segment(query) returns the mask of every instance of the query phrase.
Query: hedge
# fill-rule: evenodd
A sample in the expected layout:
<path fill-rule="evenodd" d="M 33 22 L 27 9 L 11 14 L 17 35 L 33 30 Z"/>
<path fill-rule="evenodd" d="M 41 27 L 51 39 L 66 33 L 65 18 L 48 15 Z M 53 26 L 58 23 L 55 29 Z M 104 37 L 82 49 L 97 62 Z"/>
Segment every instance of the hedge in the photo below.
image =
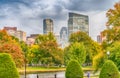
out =
<path fill-rule="evenodd" d="M 76 60 L 71 60 L 73 61 L 70 61 L 66 69 L 65 76 L 67 78 L 83 78 L 83 73 L 82 69 L 80 65 Z"/>
<path fill-rule="evenodd" d="M 19 75 L 19 74 L 16 68 L 15 64 L 12 59 L 10 55 L 5 53 L 0 53 L 0 78 L 20 78 Z"/>
<path fill-rule="evenodd" d="M 116 66 L 112 61 L 108 60 L 109 61 L 106 61 L 102 68 L 100 73 L 99 78 L 120 78 L 119 76 L 119 72 L 117 67 Z"/>

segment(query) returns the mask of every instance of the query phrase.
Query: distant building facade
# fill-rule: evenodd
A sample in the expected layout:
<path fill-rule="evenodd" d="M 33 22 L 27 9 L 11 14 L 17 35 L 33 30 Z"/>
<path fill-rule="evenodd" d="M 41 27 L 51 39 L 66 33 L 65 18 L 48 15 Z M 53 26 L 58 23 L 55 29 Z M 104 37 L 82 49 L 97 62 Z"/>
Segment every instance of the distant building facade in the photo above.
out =
<path fill-rule="evenodd" d="M 27 42 L 26 41 L 26 32 L 19 30 L 17 31 L 16 32 L 16 36 L 14 37 L 16 37 L 21 41 Z"/>
<path fill-rule="evenodd" d="M 68 32 L 67 27 L 62 27 L 60 31 L 60 47 L 63 48 L 65 47 L 68 42 Z"/>
<path fill-rule="evenodd" d="M 27 39 L 26 43 L 30 46 L 34 44 L 35 44 L 35 39 L 40 35 L 38 34 L 32 34 L 28 37 L 27 38 Z"/>
<path fill-rule="evenodd" d="M 60 31 L 60 38 L 61 40 L 65 40 L 65 42 L 68 38 L 68 34 L 67 27 L 62 27 Z"/>
<path fill-rule="evenodd" d="M 97 35 L 97 41 L 98 43 L 102 43 L 102 36 L 101 35 Z"/>
<path fill-rule="evenodd" d="M 53 20 L 51 19 L 44 19 L 43 22 L 43 34 L 48 34 L 50 32 L 54 33 L 53 32 Z"/>
<path fill-rule="evenodd" d="M 19 39 L 19 41 L 23 41 L 26 42 L 26 32 L 19 30 L 17 30 L 17 27 L 11 27 L 5 26 L 7 27 L 2 28 L 7 31 L 8 34 L 15 37 Z"/>
<path fill-rule="evenodd" d="M 18 27 L 10 27 L 6 26 L 2 29 L 6 30 L 9 35 L 16 36 L 17 28 Z"/>
<path fill-rule="evenodd" d="M 89 19 L 87 15 L 85 15 L 74 13 L 69 13 L 68 26 L 68 36 L 70 36 L 70 34 L 78 31 L 82 31 L 87 33 L 89 36 Z"/>

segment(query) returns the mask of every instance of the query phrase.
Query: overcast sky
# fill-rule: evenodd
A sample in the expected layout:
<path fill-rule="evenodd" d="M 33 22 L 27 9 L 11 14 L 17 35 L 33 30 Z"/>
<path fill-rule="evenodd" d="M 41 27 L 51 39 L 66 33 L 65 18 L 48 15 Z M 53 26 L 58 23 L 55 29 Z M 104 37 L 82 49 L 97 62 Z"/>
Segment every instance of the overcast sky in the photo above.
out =
<path fill-rule="evenodd" d="M 88 15 L 89 17 L 89 21 L 90 35 L 95 41 L 96 39 L 96 37 L 99 33 L 101 31 L 105 28 L 105 23 L 107 20 L 106 16 L 105 15 L 108 9 L 113 8 L 113 5 L 120 0 L 0 0 L 0 26 L 1 30 L 4 26 L 10 26 L 15 27 L 13 26 L 19 27 L 17 28 L 24 31 L 28 34 L 27 35 L 34 33 L 33 34 L 39 33 L 43 33 L 43 19 L 48 18 L 49 18 L 53 19 L 54 23 L 54 32 L 58 34 L 62 26 L 63 28 L 63 26 L 67 27 L 68 15 L 69 12 L 79 13 L 84 15 Z"/>

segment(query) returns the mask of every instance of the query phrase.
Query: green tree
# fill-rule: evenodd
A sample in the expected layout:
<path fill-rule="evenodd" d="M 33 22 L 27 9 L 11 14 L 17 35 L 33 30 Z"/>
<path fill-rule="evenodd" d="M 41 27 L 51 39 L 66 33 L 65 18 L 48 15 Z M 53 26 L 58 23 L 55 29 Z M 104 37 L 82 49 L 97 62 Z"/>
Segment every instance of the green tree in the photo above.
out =
<path fill-rule="evenodd" d="M 80 31 L 78 32 L 72 33 L 70 36 L 69 41 L 70 43 L 79 42 L 83 42 L 86 46 L 88 44 L 93 40 L 84 32 Z"/>
<path fill-rule="evenodd" d="M 29 50 L 29 49 L 28 45 L 23 41 L 18 42 L 20 43 L 20 46 L 23 52 L 28 52 Z"/>
<path fill-rule="evenodd" d="M 41 61 L 43 64 L 48 64 L 46 65 L 51 64 L 51 65 L 54 64 L 63 64 L 63 54 L 64 54 L 62 50 L 58 48 L 58 44 L 56 42 L 52 41 L 46 41 L 48 42 L 41 43 L 39 46 L 39 51 L 42 56 Z"/>
<path fill-rule="evenodd" d="M 59 65 L 63 64 L 64 60 L 63 55 L 64 54 L 62 49 L 59 48 L 54 35 L 53 33 L 47 33 L 49 34 L 40 35 L 37 37 L 35 41 L 36 43 L 39 47 L 39 48 L 34 51 L 37 51 L 32 54 L 37 57 L 34 58 L 34 61 L 35 59 L 37 63 L 40 62 L 43 64 L 48 65 L 57 65 L 61 64 Z"/>
<path fill-rule="evenodd" d="M 93 66 L 95 69 L 95 71 L 98 71 L 100 67 L 101 68 L 102 67 L 105 61 L 105 56 L 103 52 L 100 53 L 93 58 Z"/>
<path fill-rule="evenodd" d="M 120 78 L 119 72 L 116 66 L 112 61 L 108 60 L 109 61 L 106 61 L 102 68 L 100 73 L 99 78 Z"/>
<path fill-rule="evenodd" d="M 73 43 L 73 44 L 69 46 L 70 47 L 66 49 L 65 56 L 65 60 L 67 64 L 71 59 L 77 60 L 80 64 L 81 65 L 85 62 L 86 56 L 86 51 L 84 45 L 82 43 L 78 43 L 77 42 Z"/>
<path fill-rule="evenodd" d="M 77 62 L 79 61 L 71 60 L 68 65 L 65 72 L 65 77 L 68 78 L 83 78 L 83 72 L 81 67 L 79 63 Z"/>
<path fill-rule="evenodd" d="M 19 75 L 19 74 L 15 65 L 15 64 L 10 56 L 11 55 L 9 55 L 5 53 L 0 53 L 0 78 L 20 78 Z"/>
<path fill-rule="evenodd" d="M 30 48 L 27 54 L 28 62 L 30 64 L 34 63 L 32 64 L 38 64 L 39 63 L 41 58 L 42 58 L 42 55 L 39 51 L 39 45 L 34 45 L 30 46 Z"/>
<path fill-rule="evenodd" d="M 29 63 L 33 63 L 36 64 L 40 63 L 44 65 L 62 65 L 64 62 L 64 56 L 63 58 L 64 55 L 63 50 L 59 48 L 57 43 L 55 41 L 49 40 L 51 41 L 46 41 L 42 42 L 39 44 L 34 45 L 30 47 L 30 50 L 28 54 Z"/>
<path fill-rule="evenodd" d="M 86 59 L 85 63 L 88 65 L 92 63 L 93 59 L 93 57 L 100 53 L 102 51 L 101 47 L 98 43 L 94 41 L 84 32 L 79 31 L 79 32 L 72 33 L 70 36 L 70 39 L 69 40 L 71 44 L 70 45 L 73 43 L 77 42 L 80 43 L 82 42 L 84 44 L 86 51 Z"/>
<path fill-rule="evenodd" d="M 118 41 L 116 42 L 115 42 L 109 47 L 108 48 L 109 52 L 110 51 L 109 59 L 113 61 L 115 63 L 119 70 L 120 70 L 120 42 Z"/>
<path fill-rule="evenodd" d="M 38 44 L 43 43 L 41 42 L 51 41 L 55 41 L 56 43 L 56 40 L 54 34 L 50 32 L 50 33 L 42 35 L 40 35 L 36 38 L 35 43 Z"/>

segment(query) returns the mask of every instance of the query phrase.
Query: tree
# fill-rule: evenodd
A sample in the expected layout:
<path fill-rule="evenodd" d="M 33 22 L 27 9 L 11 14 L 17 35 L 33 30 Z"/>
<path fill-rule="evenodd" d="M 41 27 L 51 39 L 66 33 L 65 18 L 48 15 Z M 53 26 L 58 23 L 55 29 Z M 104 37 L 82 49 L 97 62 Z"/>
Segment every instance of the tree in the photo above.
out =
<path fill-rule="evenodd" d="M 73 33 L 70 35 L 70 39 L 69 40 L 71 44 L 76 42 L 81 43 L 81 41 L 84 45 L 86 50 L 86 59 L 85 63 L 88 65 L 92 63 L 93 59 L 93 57 L 100 53 L 102 50 L 100 45 L 96 42 L 91 39 L 85 32 L 80 31 L 78 32 Z"/>
<path fill-rule="evenodd" d="M 20 43 L 20 46 L 23 52 L 28 52 L 29 50 L 29 49 L 28 45 L 23 41 L 18 42 Z"/>
<path fill-rule="evenodd" d="M 95 69 L 95 71 L 99 71 L 97 70 L 102 67 L 105 62 L 105 56 L 103 52 L 100 53 L 93 58 L 93 66 Z"/>
<path fill-rule="evenodd" d="M 38 44 L 43 43 L 41 42 L 51 41 L 55 41 L 56 43 L 55 35 L 54 37 L 53 33 L 50 32 L 50 33 L 42 35 L 40 35 L 36 38 L 35 43 Z"/>
<path fill-rule="evenodd" d="M 112 61 L 108 60 L 109 61 L 106 61 L 102 68 L 100 73 L 99 78 L 120 78 L 119 73 L 119 72 L 116 66 Z"/>
<path fill-rule="evenodd" d="M 109 59 L 113 61 L 115 63 L 119 70 L 120 70 L 120 65 L 119 67 L 120 63 L 120 42 L 118 41 L 116 42 L 115 42 L 109 47 L 108 48 L 109 52 L 110 51 Z"/>
<path fill-rule="evenodd" d="M 65 60 L 67 64 L 71 59 L 77 60 L 80 64 L 81 65 L 85 62 L 86 56 L 86 51 L 84 45 L 82 43 L 78 43 L 77 42 L 73 43 L 73 44 L 69 46 L 70 47 L 66 49 L 65 56 Z"/>
<path fill-rule="evenodd" d="M 58 48 L 58 46 L 56 42 L 52 41 L 46 41 L 48 42 L 41 43 L 39 46 L 39 54 L 41 54 L 42 58 L 40 59 L 43 65 L 44 64 L 48 64 L 46 65 L 50 64 L 52 65 L 53 64 L 63 64 L 63 54 L 64 54 L 62 50 Z"/>
<path fill-rule="evenodd" d="M 78 42 L 82 42 L 86 45 L 90 43 L 92 40 L 85 32 L 79 31 L 80 32 L 76 32 L 71 34 L 69 39 L 70 43 Z"/>
<path fill-rule="evenodd" d="M 24 62 L 24 58 L 23 53 L 18 41 L 15 40 L 17 39 L 13 37 L 8 35 L 6 31 L 4 30 L 0 30 L 0 53 L 7 53 L 11 55 L 15 62 L 17 67 L 22 67 Z"/>
<path fill-rule="evenodd" d="M 71 60 L 68 65 L 65 72 L 65 77 L 68 78 L 83 78 L 83 72 L 81 67 L 79 63 L 77 62 L 79 61 Z"/>
<path fill-rule="evenodd" d="M 0 53 L 7 53 L 11 55 L 14 60 L 17 67 L 22 67 L 24 64 L 24 56 L 22 51 L 20 47 L 18 46 L 20 45 L 9 43 L 4 43 L 6 44 L 1 44 L 0 47 Z"/>
<path fill-rule="evenodd" d="M 28 54 L 27 52 L 28 63 L 30 64 L 34 63 L 32 64 L 38 64 L 40 60 L 42 57 L 42 55 L 39 50 L 39 45 L 34 45 L 30 46 L 30 48 Z"/>
<path fill-rule="evenodd" d="M 37 51 L 32 54 L 37 57 L 34 58 L 34 61 L 35 59 L 37 64 L 38 63 L 40 62 L 45 65 L 59 65 L 63 64 L 64 60 L 63 55 L 64 54 L 62 49 L 59 48 L 54 35 L 52 34 L 54 33 L 47 33 L 49 34 L 40 35 L 36 38 L 35 42 L 37 43 L 35 44 L 39 46 L 39 48 L 34 51 Z"/>
<path fill-rule="evenodd" d="M 41 40 L 40 42 L 35 45 L 31 47 L 29 54 L 28 52 L 29 60 L 36 64 L 40 63 L 44 65 L 49 65 L 47 66 L 52 65 L 61 65 L 64 63 L 64 59 L 63 55 L 64 57 L 63 53 L 64 54 L 62 49 L 59 48 L 57 43 L 54 39 L 52 34 L 52 38 L 50 34 L 49 37 L 45 35 L 40 35 L 39 38 L 42 38 L 42 39 L 38 39 L 36 40 Z M 45 40 L 43 40 L 43 38 L 44 37 Z M 49 38 L 48 40 L 45 39 Z"/>
<path fill-rule="evenodd" d="M 0 53 L 0 78 L 20 78 L 19 75 L 19 74 L 15 65 L 15 64 L 9 54 L 4 53 Z"/>
<path fill-rule="evenodd" d="M 109 9 L 106 14 L 106 15 L 108 18 L 107 25 L 106 23 L 107 29 L 102 32 L 103 36 L 106 37 L 106 41 L 108 44 L 111 43 L 115 41 L 119 41 L 120 39 L 120 2 L 119 2 L 115 4 L 113 9 Z"/>
<path fill-rule="evenodd" d="M 107 26 L 115 26 L 120 27 L 120 2 L 119 2 L 114 5 L 114 9 L 109 9 L 106 15 L 107 15 L 108 19 Z"/>

